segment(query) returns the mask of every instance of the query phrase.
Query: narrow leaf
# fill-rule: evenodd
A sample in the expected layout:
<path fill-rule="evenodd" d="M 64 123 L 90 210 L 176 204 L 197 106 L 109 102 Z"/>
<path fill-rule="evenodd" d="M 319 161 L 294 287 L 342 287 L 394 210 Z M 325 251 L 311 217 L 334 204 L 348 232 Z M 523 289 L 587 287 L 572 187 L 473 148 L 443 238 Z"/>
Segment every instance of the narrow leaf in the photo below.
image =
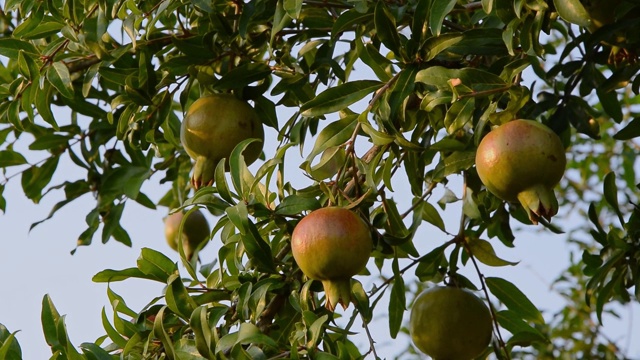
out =
<path fill-rule="evenodd" d="M 302 105 L 301 110 L 303 116 L 318 116 L 342 110 L 383 86 L 382 82 L 370 80 L 359 80 L 350 82 L 334 87 L 330 88 L 319 94 L 313 99 Z"/>
<path fill-rule="evenodd" d="M 491 293 L 497 297 L 508 309 L 513 311 L 526 320 L 530 320 L 539 324 L 544 324 L 544 319 L 536 306 L 513 284 L 505 279 L 493 277 L 490 277 L 485 279 Z"/>
<path fill-rule="evenodd" d="M 517 262 L 510 262 L 502 259 L 497 256 L 492 246 L 488 241 L 476 238 L 472 238 L 468 240 L 468 245 L 473 256 L 486 265 L 497 267 L 510 265 L 514 266 L 518 264 Z"/>

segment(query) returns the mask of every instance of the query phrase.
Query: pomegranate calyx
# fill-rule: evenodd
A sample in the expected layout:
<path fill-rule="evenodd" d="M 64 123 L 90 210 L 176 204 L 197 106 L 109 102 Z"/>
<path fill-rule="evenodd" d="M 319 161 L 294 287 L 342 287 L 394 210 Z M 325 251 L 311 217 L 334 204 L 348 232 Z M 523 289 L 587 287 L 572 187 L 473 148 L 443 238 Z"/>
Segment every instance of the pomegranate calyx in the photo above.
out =
<path fill-rule="evenodd" d="M 517 196 L 519 201 L 526 211 L 531 222 L 535 225 L 537 225 L 540 218 L 545 218 L 548 222 L 555 214 L 556 216 L 559 207 L 557 199 L 552 189 L 548 189 L 541 184 L 537 184 L 530 188 L 521 192 Z"/>
<path fill-rule="evenodd" d="M 203 156 L 197 156 L 193 168 L 193 174 L 191 180 L 191 184 L 195 190 L 205 186 L 212 186 L 214 182 L 215 178 L 215 171 L 217 164 L 217 159 L 214 159 Z"/>
<path fill-rule="evenodd" d="M 323 287 L 325 292 L 326 301 L 325 302 L 325 306 L 328 310 L 333 312 L 337 304 L 340 304 L 345 310 L 349 305 L 351 301 L 351 279 L 350 278 L 346 279 L 342 279 L 322 280 Z"/>

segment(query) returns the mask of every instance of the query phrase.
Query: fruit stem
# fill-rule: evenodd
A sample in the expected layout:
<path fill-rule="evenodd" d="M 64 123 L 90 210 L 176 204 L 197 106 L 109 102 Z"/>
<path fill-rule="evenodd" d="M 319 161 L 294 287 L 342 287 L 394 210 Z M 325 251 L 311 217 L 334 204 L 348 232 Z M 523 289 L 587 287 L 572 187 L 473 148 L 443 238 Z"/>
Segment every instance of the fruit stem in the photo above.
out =
<path fill-rule="evenodd" d="M 339 279 L 323 280 L 322 283 L 324 288 L 326 300 L 325 306 L 328 310 L 333 311 L 338 303 L 342 305 L 343 309 L 347 308 L 351 301 L 351 279 L 349 278 L 347 279 Z"/>
<path fill-rule="evenodd" d="M 519 193 L 517 197 L 520 202 L 526 211 L 532 223 L 537 225 L 540 217 L 550 220 L 557 213 L 559 205 L 556 197 L 552 189 L 548 189 L 544 185 L 538 184 L 530 188 Z"/>

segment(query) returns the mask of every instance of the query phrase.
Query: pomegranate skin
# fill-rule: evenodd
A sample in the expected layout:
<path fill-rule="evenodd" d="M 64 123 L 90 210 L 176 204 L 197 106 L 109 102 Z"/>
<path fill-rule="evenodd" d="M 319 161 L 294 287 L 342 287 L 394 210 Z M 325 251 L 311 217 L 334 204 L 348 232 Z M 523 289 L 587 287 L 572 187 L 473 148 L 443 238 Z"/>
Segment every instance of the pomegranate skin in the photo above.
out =
<path fill-rule="evenodd" d="M 187 260 L 191 259 L 199 245 L 208 240 L 210 235 L 210 228 L 205 216 L 199 209 L 189 214 L 185 220 L 184 217 L 186 213 L 181 211 L 168 215 L 164 220 L 165 226 L 164 230 L 167 243 L 174 251 L 179 251 L 179 245 L 181 240 Z M 180 226 L 184 218 L 183 234 L 179 233 Z"/>
<path fill-rule="evenodd" d="M 291 240 L 292 253 L 296 262 L 306 276 L 312 279 L 322 281 L 327 299 L 325 306 L 332 311 L 339 302 L 345 309 L 349 304 L 351 297 L 351 278 L 365 268 L 368 261 L 373 244 L 369 227 L 355 212 L 339 207 L 327 207 L 313 211 L 299 222 L 292 233 Z"/>
<path fill-rule="evenodd" d="M 228 171 L 228 160 L 234 148 L 244 140 L 252 138 L 261 140 L 249 144 L 243 153 L 244 161 L 248 166 L 257 159 L 262 151 L 264 139 L 264 129 L 257 113 L 250 105 L 231 94 L 215 94 L 202 97 L 194 102 L 190 107 L 181 125 L 180 140 L 188 155 L 195 160 L 194 169 L 191 181 L 192 185 L 196 190 L 204 186 L 209 186 L 213 184 L 215 175 L 215 168 L 220 160 L 227 159 L 226 167 Z"/>
<path fill-rule="evenodd" d="M 566 159 L 565 150 L 559 137 L 550 129 L 544 125 L 534 121 L 518 119 L 507 123 L 488 133 L 479 144 L 476 155 L 476 166 L 479 177 L 489 191 L 501 199 L 512 202 L 519 201 L 527 212 L 532 223 L 536 224 L 541 216 L 548 220 L 557 213 L 558 205 L 553 189 L 560 181 L 565 171 L 566 165 Z"/>

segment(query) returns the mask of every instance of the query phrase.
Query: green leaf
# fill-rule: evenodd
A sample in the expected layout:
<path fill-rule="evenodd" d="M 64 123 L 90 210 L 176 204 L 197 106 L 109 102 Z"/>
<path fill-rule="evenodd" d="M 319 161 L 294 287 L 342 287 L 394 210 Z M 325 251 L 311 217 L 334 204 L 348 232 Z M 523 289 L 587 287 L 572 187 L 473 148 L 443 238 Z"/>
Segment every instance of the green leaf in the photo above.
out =
<path fill-rule="evenodd" d="M 444 232 L 446 232 L 444 221 L 435 207 L 427 201 L 422 201 L 422 219 L 430 223 L 438 228 Z"/>
<path fill-rule="evenodd" d="M 477 92 L 492 90 L 503 88 L 507 91 L 507 84 L 503 79 L 496 75 L 483 70 L 473 68 L 453 69 L 449 69 L 439 66 L 433 66 L 418 72 L 415 80 L 422 83 L 435 86 L 442 90 L 451 90 L 452 86 L 450 80 L 459 78 L 460 84 Z M 477 98 L 480 94 L 475 95 Z"/>
<path fill-rule="evenodd" d="M 333 25 L 331 35 L 332 38 L 336 38 L 341 32 L 352 30 L 355 26 L 368 23 L 373 17 L 373 14 L 369 12 L 367 13 L 362 13 L 354 9 L 351 9 L 340 14 L 340 15 Z"/>
<path fill-rule="evenodd" d="M 358 280 L 352 279 L 351 282 L 351 290 L 353 297 L 353 301 L 355 306 L 358 310 L 362 316 L 365 323 L 369 323 L 373 318 L 373 313 L 369 302 L 369 298 L 362 284 Z"/>
<path fill-rule="evenodd" d="M 457 34 L 454 33 L 450 34 L 444 34 L 437 36 L 432 37 L 428 39 L 422 44 L 421 48 L 425 54 L 423 57 L 425 61 L 429 61 L 435 58 L 439 54 L 443 51 L 448 49 L 452 46 L 460 42 L 465 37 L 461 34 Z"/>
<path fill-rule="evenodd" d="M 167 288 L 165 294 L 166 303 L 168 308 L 184 319 L 190 319 L 192 313 L 197 306 L 197 305 L 187 291 L 179 275 L 174 273 L 169 279 Z"/>
<path fill-rule="evenodd" d="M 235 206 L 226 208 L 226 212 L 230 221 L 240 230 L 242 242 L 249 258 L 253 261 L 255 266 L 261 271 L 271 273 L 275 273 L 275 265 L 269 244 L 263 239 L 255 225 L 249 220 L 246 206 L 244 203 L 240 203 Z"/>
<path fill-rule="evenodd" d="M 232 181 L 237 192 L 241 194 L 245 198 L 251 195 L 248 193 L 251 191 L 250 187 L 253 183 L 255 179 L 249 170 L 244 159 L 243 153 L 250 144 L 261 140 L 254 138 L 244 140 L 237 145 L 236 146 L 229 157 L 229 165 Z"/>
<path fill-rule="evenodd" d="M 11 150 L 2 150 L 0 153 L 0 168 L 5 168 L 5 167 L 22 165 L 27 164 L 27 160 L 19 153 L 15 152 Z"/>
<path fill-rule="evenodd" d="M 101 314 L 102 324 L 108 337 L 116 344 L 121 348 L 125 348 L 127 344 L 127 340 L 122 336 L 118 332 L 111 324 L 108 318 L 104 306 Z"/>
<path fill-rule="evenodd" d="M 523 332 L 518 332 L 514 334 L 509 338 L 507 342 L 507 346 L 512 347 L 516 346 L 527 347 L 531 346 L 532 343 L 548 343 L 545 337 L 541 334 L 537 332 L 529 331 L 521 331 Z"/>
<path fill-rule="evenodd" d="M 88 360 L 113 360 L 110 354 L 105 350 L 95 344 L 89 343 L 83 343 L 79 345 L 81 349 L 86 356 Z"/>
<path fill-rule="evenodd" d="M 61 62 L 54 62 L 47 70 L 46 74 L 47 78 L 51 84 L 55 87 L 62 96 L 72 99 L 74 96 L 74 91 L 69 71 L 66 65 Z"/>
<path fill-rule="evenodd" d="M 198 352 L 204 357 L 208 359 L 211 358 L 215 358 L 213 351 L 215 348 L 215 339 L 209 326 L 208 317 L 208 305 L 203 305 L 196 308 L 192 313 L 189 322 L 189 327 L 193 330 L 195 337 L 195 342 Z"/>
<path fill-rule="evenodd" d="M 72 138 L 69 136 L 50 133 L 37 137 L 29 146 L 29 150 L 47 150 L 66 147 L 68 145 L 68 141 Z"/>
<path fill-rule="evenodd" d="M 21 50 L 25 52 L 34 59 L 40 56 L 40 54 L 34 45 L 29 42 L 16 39 L 8 37 L 2 37 L 0 40 L 0 54 L 9 58 L 13 60 L 18 60 L 19 54 Z"/>
<path fill-rule="evenodd" d="M 342 110 L 385 85 L 381 82 L 372 80 L 356 80 L 330 88 L 317 95 L 315 98 L 307 102 L 301 106 L 301 115 L 309 117 L 314 116 L 318 116 Z"/>
<path fill-rule="evenodd" d="M 588 13 L 582 4 L 580 0 L 554 0 L 553 2 L 559 16 L 568 22 L 584 27 L 588 27 L 590 25 L 591 19 Z"/>
<path fill-rule="evenodd" d="M 219 81 L 217 81 L 213 87 L 220 90 L 233 89 L 241 89 L 254 82 L 261 81 L 268 77 L 271 72 L 271 68 L 265 63 L 259 63 L 249 62 L 234 68 L 234 69 L 225 74 Z"/>
<path fill-rule="evenodd" d="M 544 318 L 536 306 L 513 284 L 505 279 L 493 277 L 486 278 L 486 283 L 491 293 L 497 297 L 508 309 L 513 311 L 524 319 L 532 321 L 539 324 L 544 324 Z"/>
<path fill-rule="evenodd" d="M 413 93 L 415 86 L 415 77 L 418 70 L 417 66 L 409 66 L 404 69 L 398 74 L 392 90 L 389 96 L 389 101 L 390 112 L 389 119 L 396 119 L 401 110 L 403 104 L 408 96 Z"/>
<path fill-rule="evenodd" d="M 430 10 L 430 6 L 432 1 L 428 0 L 418 0 L 417 3 L 412 21 L 411 28 L 411 39 L 416 43 L 420 43 L 424 36 L 426 31 L 425 26 Z"/>
<path fill-rule="evenodd" d="M 397 30 L 395 19 L 391 14 L 384 1 L 377 1 L 374 13 L 374 22 L 377 36 L 383 44 L 399 58 L 403 56 L 402 46 L 399 34 Z"/>
<path fill-rule="evenodd" d="M 437 247 L 428 253 L 420 257 L 418 266 L 416 267 L 415 274 L 417 278 L 421 281 L 427 281 L 433 278 L 437 273 L 441 265 L 446 262 L 444 252 L 447 246 L 446 245 L 442 245 Z"/>
<path fill-rule="evenodd" d="M 403 316 L 406 309 L 406 291 L 404 281 L 399 271 L 396 257 L 393 262 L 394 272 L 394 280 L 390 295 L 388 311 L 389 311 L 389 329 L 391 338 L 395 339 L 396 338 L 402 324 Z"/>
<path fill-rule="evenodd" d="M 605 175 L 603 182 L 603 186 L 604 196 L 607 202 L 612 208 L 617 215 L 621 224 L 624 225 L 625 223 L 624 218 L 621 211 L 619 207 L 618 198 L 618 189 L 616 183 L 616 176 L 614 172 L 610 172 Z"/>
<path fill-rule="evenodd" d="M 21 184 L 25 195 L 35 203 L 38 203 L 42 196 L 42 191 L 49 183 L 53 175 L 57 168 L 59 157 L 55 156 L 48 159 L 39 167 L 33 166 L 22 172 L 21 180 Z"/>
<path fill-rule="evenodd" d="M 429 14 L 429 28 L 432 34 L 439 37 L 443 22 L 448 13 L 452 10 L 456 3 L 456 0 L 437 0 L 432 2 L 431 8 Z"/>
<path fill-rule="evenodd" d="M 444 120 L 444 124 L 448 134 L 455 134 L 459 130 L 464 128 L 466 124 L 472 121 L 475 108 L 475 99 L 472 97 L 468 97 L 455 102 L 452 105 L 447 112 Z"/>
<path fill-rule="evenodd" d="M 45 339 L 48 345 L 52 347 L 60 345 L 58 338 L 58 334 L 57 323 L 60 318 L 60 314 L 58 312 L 49 295 L 48 294 L 43 297 L 42 303 L 41 320 Z"/>
<path fill-rule="evenodd" d="M 154 321 L 153 330 L 153 334 L 155 338 L 159 339 L 162 344 L 164 349 L 163 349 L 169 359 L 176 359 L 175 355 L 175 351 L 172 340 L 164 327 L 164 317 L 167 306 L 163 306 L 157 313 Z"/>
<path fill-rule="evenodd" d="M 165 255 L 158 251 L 148 248 L 142 248 L 140 256 L 137 261 L 137 266 L 143 273 L 163 282 L 167 282 L 170 276 L 178 272 L 177 265 Z"/>
<path fill-rule="evenodd" d="M 492 246 L 488 241 L 476 238 L 468 238 L 468 244 L 471 254 L 478 260 L 486 265 L 497 267 L 510 265 L 514 266 L 518 264 L 518 262 L 510 262 L 502 259 L 497 256 Z"/>
<path fill-rule="evenodd" d="M 629 140 L 640 136 L 640 117 L 635 117 L 623 128 L 612 137 L 617 140 Z"/>
<path fill-rule="evenodd" d="M 19 344 L 15 337 L 16 332 L 10 334 L 4 325 L 0 324 L 0 359 L 7 360 L 20 360 L 23 358 L 21 349 Z"/>
<path fill-rule="evenodd" d="M 27 18 L 16 26 L 14 30 L 12 35 L 16 38 L 22 38 L 30 34 L 34 29 L 38 28 L 42 21 L 44 17 L 44 11 L 45 7 L 43 3 L 39 3 L 36 9 L 32 9 L 32 10 Z"/>
<path fill-rule="evenodd" d="M 342 145 L 348 141 L 353 135 L 357 122 L 358 115 L 349 115 L 340 120 L 333 122 L 325 127 L 318 135 L 315 142 L 314 147 L 308 156 L 306 161 L 312 161 L 314 157 L 321 153 L 330 147 Z"/>
<path fill-rule="evenodd" d="M 292 194 L 284 198 L 280 204 L 278 204 L 274 212 L 279 215 L 297 215 L 303 212 L 317 209 L 321 207 L 320 202 L 314 197 L 306 197 L 294 194 Z"/>
<path fill-rule="evenodd" d="M 287 13 L 285 9 L 284 10 L 283 0 L 278 0 L 276 4 L 275 12 L 273 16 L 273 25 L 271 31 L 271 37 L 270 41 L 273 45 L 274 40 L 280 31 L 284 29 L 284 27 L 291 23 L 292 19 Z"/>
<path fill-rule="evenodd" d="M 605 112 L 617 123 L 621 122 L 623 118 L 623 114 L 621 102 L 619 101 L 617 92 L 613 91 L 606 92 L 602 90 L 598 87 L 596 90 L 596 93 Z"/>
<path fill-rule="evenodd" d="M 46 122 L 52 126 L 54 130 L 58 130 L 59 128 L 51 110 L 51 100 L 53 92 L 53 88 L 49 82 L 45 82 L 44 87 L 38 87 L 35 96 L 35 105 L 37 110 L 39 114 L 43 119 Z"/>
<path fill-rule="evenodd" d="M 445 178 L 451 174 L 459 173 L 472 167 L 475 163 L 475 151 L 455 151 L 445 158 L 436 168 L 433 175 L 434 180 L 438 181 Z"/>
<path fill-rule="evenodd" d="M 140 269 L 136 268 L 128 268 L 121 270 L 115 270 L 107 269 L 100 272 L 93 276 L 92 281 L 97 282 L 114 282 L 121 281 L 125 280 L 129 278 L 137 278 L 155 280 L 165 282 L 153 276 L 143 273 Z"/>
<path fill-rule="evenodd" d="M 283 5 L 284 9 L 289 16 L 293 19 L 297 19 L 299 18 L 302 7 L 303 1 L 301 0 L 284 0 Z"/>

